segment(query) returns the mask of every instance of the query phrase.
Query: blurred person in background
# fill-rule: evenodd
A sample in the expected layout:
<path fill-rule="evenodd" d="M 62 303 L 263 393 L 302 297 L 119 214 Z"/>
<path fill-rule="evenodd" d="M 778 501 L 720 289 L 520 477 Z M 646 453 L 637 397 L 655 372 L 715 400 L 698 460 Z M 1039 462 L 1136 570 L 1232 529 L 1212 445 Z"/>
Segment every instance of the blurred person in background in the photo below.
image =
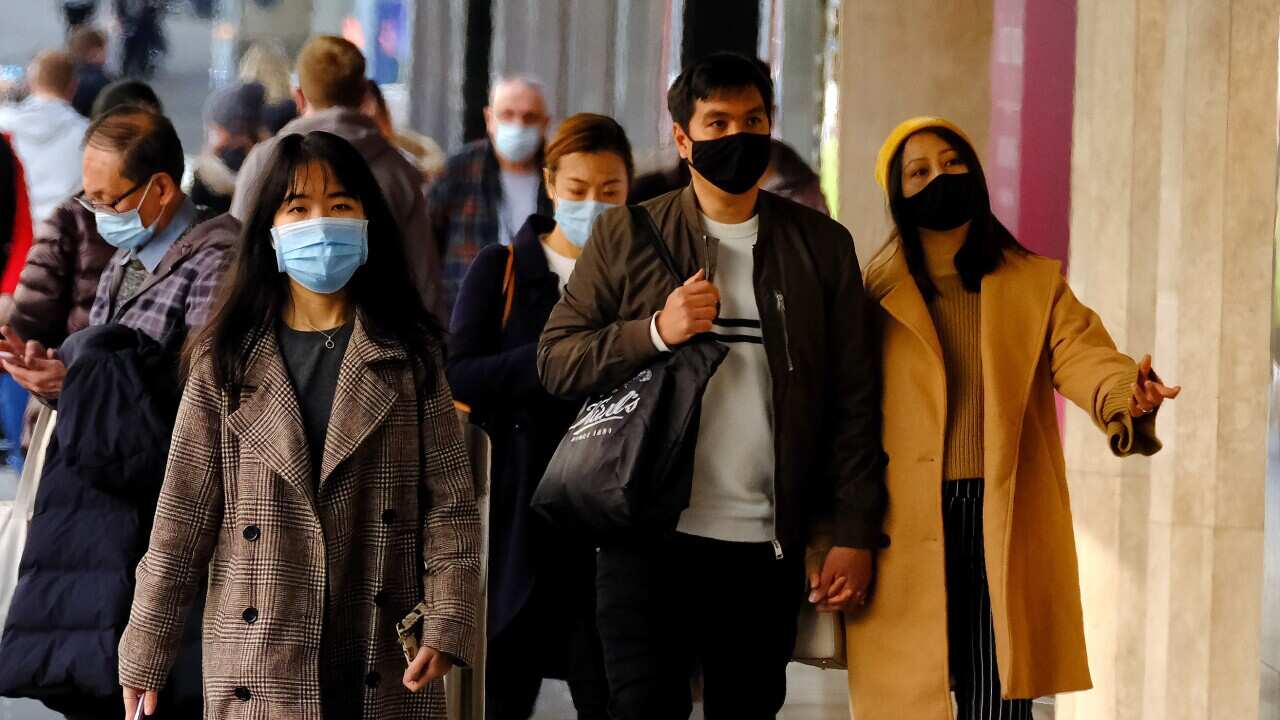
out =
<path fill-rule="evenodd" d="M 544 175 L 555 216 L 531 215 L 510 246 L 494 244 L 482 249 L 465 277 L 453 314 L 448 377 L 457 399 L 471 406 L 471 420 L 485 429 L 492 443 L 490 509 L 488 649 L 485 681 L 486 715 L 489 720 L 524 720 L 532 714 L 543 678 L 567 679 L 579 719 L 607 718 L 608 689 L 595 613 L 595 548 L 560 533 L 530 509 L 531 498 L 558 444 L 575 417 L 581 403 L 550 396 L 537 378 L 536 353 L 538 339 L 588 240 L 593 222 L 604 210 L 624 204 L 634 170 L 630 144 L 622 127 L 610 117 L 584 113 L 567 118 L 547 146 Z"/>
<path fill-rule="evenodd" d="M 241 83 L 222 88 L 212 93 L 205 105 L 204 118 L 207 138 L 205 147 L 195 163 L 191 196 L 194 202 L 217 212 L 229 212 L 238 174 L 248 154 L 256 144 L 268 136 L 262 122 L 265 94 L 263 86 L 257 83 Z"/>
<path fill-rule="evenodd" d="M 760 188 L 789 199 L 825 214 L 831 215 L 821 188 L 820 177 L 791 146 L 780 140 L 773 138 L 769 166 L 761 181 Z"/>
<path fill-rule="evenodd" d="M 148 79 L 153 75 L 161 57 L 168 51 L 163 29 L 163 20 L 167 5 L 166 0 L 114 0 L 113 5 L 122 33 L 120 69 L 124 77 Z"/>
<path fill-rule="evenodd" d="M 259 40 L 251 44 L 242 56 L 239 65 L 239 80 L 244 83 L 259 83 L 265 88 L 263 123 L 269 135 L 274 135 L 298 116 L 298 109 L 294 100 L 289 57 L 280 47 L 278 42 Z"/>
<path fill-rule="evenodd" d="M 444 151 L 432 138 L 407 128 L 395 129 L 389 109 L 381 89 L 375 81 L 368 80 L 369 91 L 360 110 L 374 120 L 385 137 L 393 143 L 419 170 L 423 177 L 424 187 L 428 185 L 443 172 L 446 159 Z"/>
<path fill-rule="evenodd" d="M 68 40 L 68 48 L 75 65 L 76 88 L 71 102 L 76 111 L 87 118 L 91 115 L 94 102 L 100 93 L 113 79 L 106 71 L 108 44 L 106 34 L 98 28 L 87 26 L 82 26 L 73 31 Z"/>
<path fill-rule="evenodd" d="M 287 125 L 274 137 L 253 148 L 240 170 L 230 212 L 243 221 L 257 200 L 258 186 L 270 170 L 269 160 L 279 139 L 290 134 L 306 134 L 318 130 L 333 133 L 353 144 L 369 165 L 402 231 L 405 258 L 424 303 L 437 319 L 445 317 L 440 280 L 440 257 L 428 218 L 420 173 L 385 137 L 376 123 L 359 110 L 368 92 L 365 58 L 354 44 L 337 36 L 315 36 L 305 44 L 298 57 L 297 72 L 300 87 L 295 90 L 295 101 L 303 115 Z"/>
<path fill-rule="evenodd" d="M 535 214 L 549 216 L 553 213 L 543 182 L 543 144 L 549 121 L 546 100 L 542 84 L 526 75 L 497 80 L 492 86 L 489 104 L 484 110 L 487 137 L 469 143 L 449 158 L 442 176 L 432 185 L 428 198 L 428 215 L 444 258 L 444 281 L 447 301 L 452 306 L 468 268 L 482 249 L 493 244 L 510 244 L 529 216 Z"/>
<path fill-rule="evenodd" d="M 69 52 L 47 49 L 36 55 L 28 69 L 29 97 L 17 105 L 0 107 L 0 131 L 9 133 L 16 152 L 26 171 L 33 221 L 37 223 L 44 221 L 60 203 L 80 190 L 81 184 L 82 137 L 89 121 L 75 111 L 70 102 L 75 92 L 75 67 Z"/>

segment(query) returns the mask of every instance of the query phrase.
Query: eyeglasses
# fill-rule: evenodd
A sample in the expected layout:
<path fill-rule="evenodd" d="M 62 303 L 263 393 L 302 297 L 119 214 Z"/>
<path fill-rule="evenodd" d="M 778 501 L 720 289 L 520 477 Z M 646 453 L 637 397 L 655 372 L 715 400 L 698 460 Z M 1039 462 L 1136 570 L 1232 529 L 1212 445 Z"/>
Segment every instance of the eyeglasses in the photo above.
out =
<path fill-rule="evenodd" d="M 85 208 L 91 212 L 103 212 L 120 213 L 115 207 L 124 200 L 150 184 L 151 178 L 138 183 L 111 202 L 93 202 L 86 199 L 82 194 L 76 197 L 76 200 Z"/>

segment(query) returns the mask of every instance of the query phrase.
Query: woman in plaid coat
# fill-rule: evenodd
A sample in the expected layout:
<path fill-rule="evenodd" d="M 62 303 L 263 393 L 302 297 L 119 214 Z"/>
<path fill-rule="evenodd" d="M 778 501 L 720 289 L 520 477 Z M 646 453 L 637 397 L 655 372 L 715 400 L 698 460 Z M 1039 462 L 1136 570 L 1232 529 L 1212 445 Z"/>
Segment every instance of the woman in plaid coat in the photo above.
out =
<path fill-rule="evenodd" d="M 203 642 L 205 717 L 289 720 L 445 718 L 442 674 L 472 659 L 477 639 L 479 524 L 469 466 L 442 366 L 439 335 L 401 263 L 400 236 L 372 175 L 354 147 L 332 134 L 317 132 L 280 141 L 214 319 L 188 348 L 187 379 L 149 550 L 139 566 L 131 620 L 120 644 L 120 675 L 128 718 L 142 700 L 148 715 L 179 643 L 183 614 L 207 574 L 209 583 Z M 422 616 L 402 644 L 397 623 Z"/>

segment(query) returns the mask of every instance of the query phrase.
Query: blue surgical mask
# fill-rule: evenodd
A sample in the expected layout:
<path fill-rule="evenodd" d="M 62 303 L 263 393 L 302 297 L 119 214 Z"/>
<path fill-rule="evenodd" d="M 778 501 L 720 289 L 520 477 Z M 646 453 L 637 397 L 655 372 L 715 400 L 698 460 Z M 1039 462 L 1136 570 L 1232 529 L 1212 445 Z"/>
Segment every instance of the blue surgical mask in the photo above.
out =
<path fill-rule="evenodd" d="M 512 123 L 498 123 L 493 140 L 496 150 L 505 158 L 514 163 L 523 163 L 533 158 L 541 147 L 543 141 L 541 128 L 534 126 L 529 126 Z"/>
<path fill-rule="evenodd" d="M 368 254 L 367 219 L 322 217 L 275 227 L 271 230 L 279 270 L 309 290 L 323 294 L 332 294 L 345 287 L 359 267 L 366 262 Z"/>
<path fill-rule="evenodd" d="M 94 213 L 97 231 L 105 242 L 116 248 L 128 251 L 137 251 L 146 245 L 152 238 L 158 220 L 149 227 L 144 225 L 139 213 L 139 209 L 145 201 L 150 188 L 150 182 L 136 208 L 129 211 L 118 213 L 94 209 L 91 205 L 82 200 L 82 203 Z"/>
<path fill-rule="evenodd" d="M 620 205 L 589 200 L 580 201 L 564 199 L 556 200 L 554 218 L 558 226 L 569 241 L 579 248 L 585 247 L 595 220 L 605 211 Z"/>

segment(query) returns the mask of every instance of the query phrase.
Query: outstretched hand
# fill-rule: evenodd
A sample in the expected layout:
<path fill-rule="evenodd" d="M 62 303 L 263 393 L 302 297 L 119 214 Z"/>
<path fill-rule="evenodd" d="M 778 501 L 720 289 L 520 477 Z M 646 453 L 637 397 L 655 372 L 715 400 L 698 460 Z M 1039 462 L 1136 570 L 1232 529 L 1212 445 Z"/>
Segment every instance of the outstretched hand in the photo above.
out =
<path fill-rule="evenodd" d="M 1133 393 L 1129 403 L 1129 411 L 1131 416 L 1136 418 L 1148 415 L 1157 410 L 1165 400 L 1175 399 L 1181 393 L 1181 386 L 1170 387 L 1164 384 L 1156 373 L 1152 369 L 1152 358 L 1148 353 L 1139 366 L 1138 378 L 1133 388 Z"/>

